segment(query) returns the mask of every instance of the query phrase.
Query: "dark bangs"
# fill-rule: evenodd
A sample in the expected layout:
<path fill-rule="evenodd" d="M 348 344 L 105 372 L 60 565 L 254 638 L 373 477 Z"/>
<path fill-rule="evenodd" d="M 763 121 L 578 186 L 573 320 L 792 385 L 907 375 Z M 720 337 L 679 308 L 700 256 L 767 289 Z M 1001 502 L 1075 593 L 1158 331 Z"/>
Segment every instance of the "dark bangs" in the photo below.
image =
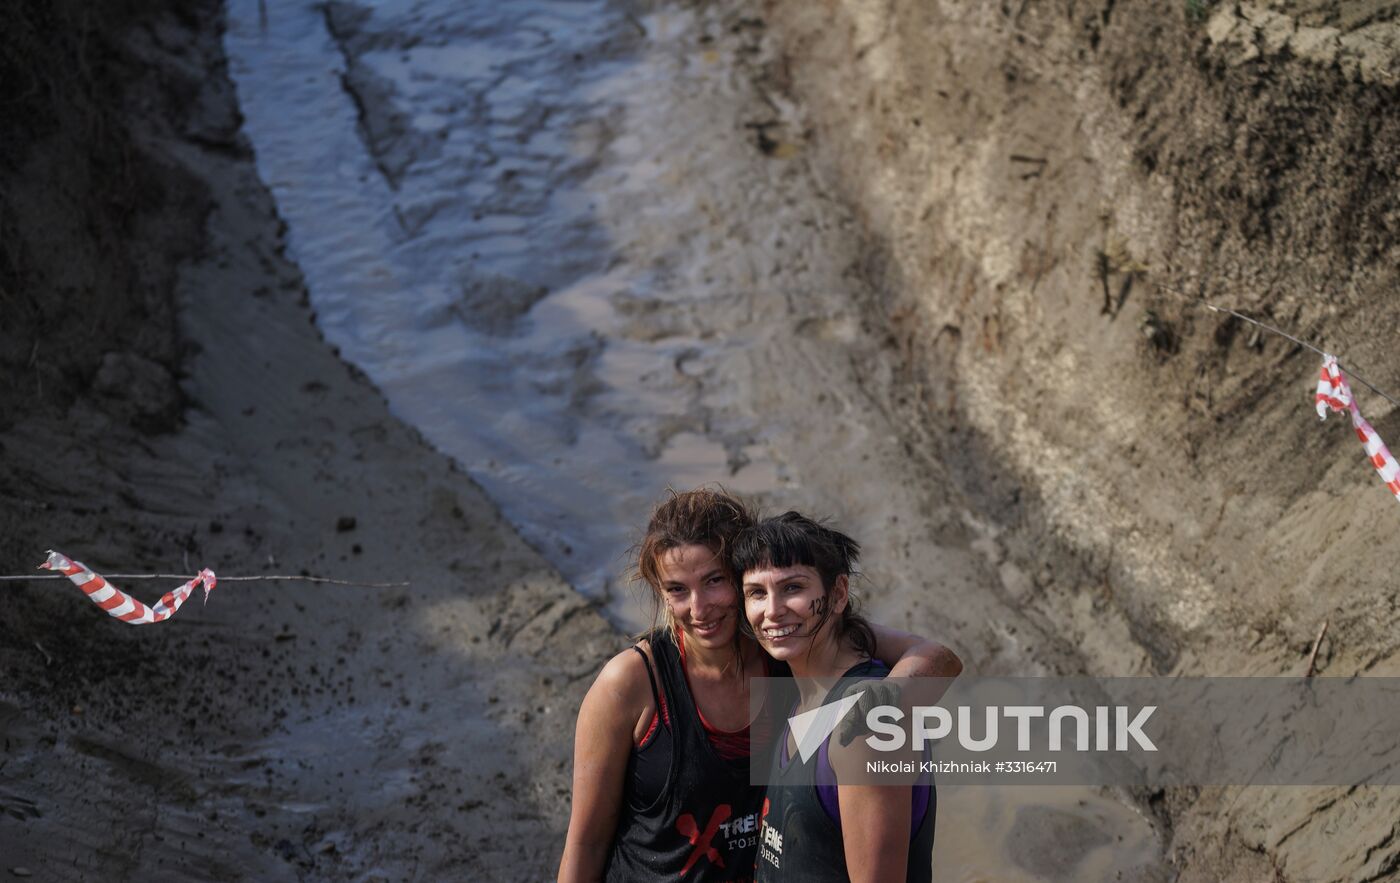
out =
<path fill-rule="evenodd" d="M 859 544 L 847 535 L 823 525 L 794 511 L 790 511 L 779 516 L 766 519 L 740 532 L 732 543 L 730 559 L 735 574 L 741 578 L 746 571 L 768 568 L 813 567 L 821 577 L 825 589 L 830 590 L 839 575 L 852 574 L 860 552 Z"/>

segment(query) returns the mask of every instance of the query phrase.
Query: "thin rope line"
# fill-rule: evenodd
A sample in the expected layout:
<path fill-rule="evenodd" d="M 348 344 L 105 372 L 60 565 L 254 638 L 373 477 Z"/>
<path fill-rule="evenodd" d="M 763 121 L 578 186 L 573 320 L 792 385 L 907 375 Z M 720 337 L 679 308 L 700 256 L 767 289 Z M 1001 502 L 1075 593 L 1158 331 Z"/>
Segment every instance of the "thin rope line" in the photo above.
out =
<path fill-rule="evenodd" d="M 268 575 L 266 576 L 252 576 L 216 577 L 218 583 L 264 581 L 300 581 L 336 585 L 383 588 L 396 587 L 409 587 L 411 582 L 365 582 L 299 575 Z M 176 579 L 187 581 L 194 578 L 186 574 L 104 574 L 104 579 L 116 579 L 123 580 Z M 35 575 L 0 575 L 0 580 L 9 581 L 70 579 L 64 574 L 37 574 Z"/>
<path fill-rule="evenodd" d="M 1273 326 L 1245 315 L 1235 310 L 1210 303 L 1203 297 L 1192 295 L 1170 286 L 1150 279 L 1143 279 L 1150 285 L 1165 293 L 1173 294 L 1190 302 L 1204 306 L 1213 311 L 1228 314 L 1271 333 L 1287 339 L 1324 357 L 1332 355 L 1315 346 Z M 1345 369 L 1348 378 L 1359 382 L 1392 404 L 1400 408 L 1400 402 L 1378 388 L 1338 358 L 1338 365 Z"/>

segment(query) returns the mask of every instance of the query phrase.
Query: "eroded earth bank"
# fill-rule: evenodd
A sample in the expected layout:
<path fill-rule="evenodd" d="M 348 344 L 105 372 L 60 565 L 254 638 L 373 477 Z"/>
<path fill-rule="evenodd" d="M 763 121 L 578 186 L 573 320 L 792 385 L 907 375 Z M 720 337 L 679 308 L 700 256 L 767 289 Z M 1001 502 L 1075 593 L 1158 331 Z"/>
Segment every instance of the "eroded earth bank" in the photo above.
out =
<path fill-rule="evenodd" d="M 1323 675 L 1395 674 L 1394 501 L 1378 484 L 1349 430 L 1315 421 L 1310 398 L 1319 358 L 1301 347 L 1189 303 L 1175 291 L 1245 311 L 1339 355 L 1392 395 L 1399 381 L 1388 358 L 1396 322 L 1398 117 L 1396 4 L 1371 2 L 1165 3 L 1107 2 L 768 3 L 764 17 L 783 50 L 765 80 L 803 109 L 794 124 L 820 175 L 858 219 L 865 242 L 860 309 L 892 354 L 867 366 L 914 450 L 943 462 L 960 491 L 995 522 L 1005 600 L 1074 648 L 1075 663 L 1090 674 L 1300 675 L 1322 622 L 1331 619 L 1318 666 Z M 1147 796 L 1173 822 L 1167 853 L 1183 879 L 1388 880 L 1400 862 L 1394 827 L 1397 795 L 1386 789 L 1279 789 L 1185 791 Z M 1384 437 L 1400 430 L 1392 405 L 1362 389 L 1359 401 Z"/>
<path fill-rule="evenodd" d="M 1190 304 L 1164 288 L 1208 297 L 1291 329 L 1395 390 L 1385 357 L 1397 307 L 1385 295 L 1396 271 L 1394 8 L 1386 3 L 532 3 L 528 21 L 433 18 L 426 5 L 149 3 L 14 5 L 2 15 L 5 138 L 0 147 L 0 459 L 0 559 L 7 574 L 28 570 L 50 546 L 108 569 L 296 573 L 413 583 L 392 589 L 229 583 L 161 627 L 121 627 L 60 583 L 7 583 L 0 627 L 0 873 L 21 867 L 39 879 L 548 879 L 567 819 L 569 740 L 580 691 L 623 636 L 628 600 L 596 575 L 617 553 L 592 548 L 635 527 L 657 481 L 733 480 L 768 505 L 833 514 L 870 548 L 866 597 L 876 618 L 947 640 L 982 674 L 1299 674 L 1322 621 L 1321 674 L 1392 674 L 1396 613 L 1385 581 L 1395 554 L 1384 542 L 1394 507 L 1338 420 L 1318 426 L 1310 401 L 1316 356 Z M 940 795 L 939 879 L 1384 880 L 1400 862 L 1395 798 L 1382 789 L 1219 789 L 1140 792 L 961 789 Z M 321 171 L 295 136 L 265 128 L 247 71 L 272 40 L 307 36 L 332 59 L 333 95 L 295 108 L 306 130 L 348 108 L 349 137 L 328 165 L 369 186 L 323 213 L 295 187 Z M 405 296 L 411 322 L 382 326 L 354 312 L 355 255 L 375 260 L 371 306 Z M 363 206 L 382 228 L 316 228 L 320 216 Z M 569 534 L 547 506 L 597 514 L 603 533 Z M 1400 429 L 1385 401 L 1360 394 L 1383 437 Z M 459 239 L 453 289 L 425 274 Z M 441 373 L 463 342 L 490 357 Z M 422 176 L 447 170 L 467 197 Z M 535 78 L 578 88 L 534 94 Z"/>

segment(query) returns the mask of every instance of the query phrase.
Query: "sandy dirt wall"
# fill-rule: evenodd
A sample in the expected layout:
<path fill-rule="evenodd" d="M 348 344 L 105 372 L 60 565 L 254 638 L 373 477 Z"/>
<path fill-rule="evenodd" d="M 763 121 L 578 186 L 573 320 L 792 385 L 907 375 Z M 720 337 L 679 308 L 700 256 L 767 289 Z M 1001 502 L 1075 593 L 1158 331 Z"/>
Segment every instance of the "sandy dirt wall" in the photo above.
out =
<path fill-rule="evenodd" d="M 1389 582 L 1400 552 L 1389 542 L 1397 511 L 1343 420 L 1318 424 L 1310 399 L 1320 359 L 1296 345 L 1195 307 L 1158 285 L 1210 298 L 1290 329 L 1348 361 L 1385 390 L 1400 390 L 1400 375 L 1386 359 L 1399 308 L 1393 297 L 1400 217 L 1392 201 L 1400 142 L 1395 81 L 1385 60 L 1395 30 L 1384 10 L 1363 15 L 1347 3 L 1263 12 L 1246 4 L 1108 3 L 769 2 L 764 14 L 785 53 L 766 75 L 806 109 L 805 150 L 864 223 L 871 324 L 884 327 L 894 364 L 882 388 L 920 450 L 937 450 L 967 492 L 999 519 L 1011 557 L 1033 578 L 1011 587 L 1025 610 L 1082 649 L 1082 670 L 1097 674 L 1300 674 L 1320 624 L 1332 620 L 1318 663 L 1325 675 L 1393 674 L 1398 619 Z M 1395 802 L 1385 792 L 1281 791 L 1158 795 L 1178 825 L 1174 854 L 1187 879 L 1230 874 L 1286 879 L 1379 879 L 1397 866 L 1389 808 L 1378 822 L 1361 806 Z M 1360 390 L 1360 404 L 1384 438 L 1400 438 L 1400 418 L 1386 401 Z"/>
<path fill-rule="evenodd" d="M 200 219 L 209 206 L 206 188 L 143 144 L 146 133 L 128 124 L 133 110 L 195 138 L 219 139 L 218 131 L 201 131 L 195 120 L 201 71 L 171 45 L 172 64 L 160 71 L 143 64 L 137 47 L 170 41 L 179 31 L 143 25 L 131 44 L 122 38 L 135 22 L 151 22 L 156 11 L 165 8 L 175 24 L 209 11 L 213 4 L 24 2 L 7 5 L 0 34 L 0 80 L 6 83 L 5 132 L 0 144 L 0 365 L 11 382 L 0 389 L 0 428 L 29 412 L 61 413 L 80 392 L 95 386 L 101 399 L 120 400 L 112 412 L 151 431 L 170 429 L 179 421 L 180 399 L 173 374 L 178 368 L 175 319 L 170 295 L 175 265 L 200 247 Z M 201 119 L 217 128 L 237 121 Z"/>

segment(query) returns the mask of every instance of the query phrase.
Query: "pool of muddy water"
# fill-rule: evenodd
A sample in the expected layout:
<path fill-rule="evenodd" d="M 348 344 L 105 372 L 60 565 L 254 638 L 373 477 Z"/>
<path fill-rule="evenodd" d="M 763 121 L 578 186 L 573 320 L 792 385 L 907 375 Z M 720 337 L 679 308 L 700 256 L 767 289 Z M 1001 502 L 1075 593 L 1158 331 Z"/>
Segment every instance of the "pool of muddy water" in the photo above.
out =
<path fill-rule="evenodd" d="M 716 326 L 786 332 L 795 318 L 710 279 L 706 259 L 739 260 L 758 289 L 775 245 L 764 217 L 712 217 L 696 232 L 714 188 L 742 189 L 753 176 L 699 173 L 665 148 L 667 127 L 714 139 L 750 138 L 731 130 L 705 132 L 704 118 L 684 117 L 682 93 L 723 100 L 744 90 L 709 38 L 698 39 L 700 11 L 660 7 L 644 14 L 604 0 L 524 0 L 508 3 L 394 0 L 372 4 L 230 0 L 225 45 L 260 173 L 273 192 L 325 338 L 373 380 L 398 415 L 465 468 L 527 539 L 620 627 L 635 628 L 644 620 L 623 579 L 627 548 L 662 490 L 717 480 L 740 492 L 763 492 L 794 481 L 793 466 L 766 446 L 757 407 L 747 418 L 714 406 L 714 398 L 743 402 L 744 389 L 716 389 L 717 366 L 737 343 Z M 937 851 L 940 880 L 1143 879 L 1161 860 L 1154 828 L 1124 801 L 1091 789 L 960 788 L 941 793 Z M 824 244 L 787 230 L 788 249 L 818 255 Z M 618 214 L 632 215 L 632 236 L 616 240 Z M 695 315 L 728 316 L 718 323 L 695 323 Z M 735 257 L 735 238 L 750 245 Z"/>
<path fill-rule="evenodd" d="M 232 4 L 226 44 L 260 171 L 274 192 L 326 338 L 376 383 L 395 411 L 481 483 L 516 527 L 581 591 L 604 602 L 613 621 L 635 628 L 641 621 L 620 580 L 633 532 L 664 489 L 721 480 L 736 490 L 757 489 L 775 480 L 761 451 L 740 441 L 712 439 L 688 414 L 695 378 L 687 372 L 714 348 L 706 342 L 678 336 L 646 341 L 621 333 L 634 292 L 647 289 L 652 266 L 617 254 L 595 216 L 589 176 L 614 160 L 614 144 L 624 133 L 623 105 L 642 45 L 636 22 L 598 2 L 404 3 L 374 5 L 285 3 L 261 17 L 256 3 Z"/>

